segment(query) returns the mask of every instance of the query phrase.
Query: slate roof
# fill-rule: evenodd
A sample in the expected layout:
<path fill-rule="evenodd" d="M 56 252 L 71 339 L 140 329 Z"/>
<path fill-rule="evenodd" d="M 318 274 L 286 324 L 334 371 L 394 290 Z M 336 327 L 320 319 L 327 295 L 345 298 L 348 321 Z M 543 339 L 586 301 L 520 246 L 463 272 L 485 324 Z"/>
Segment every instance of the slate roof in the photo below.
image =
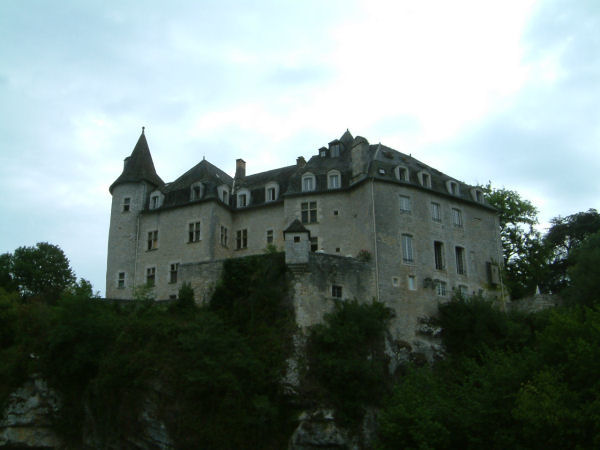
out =
<path fill-rule="evenodd" d="M 119 177 L 115 180 L 109 188 L 110 193 L 119 184 L 134 182 L 146 181 L 155 186 L 160 187 L 164 185 L 163 180 L 157 175 L 150 152 L 148 144 L 143 130 L 130 156 L 126 160 L 123 171 Z"/>
<path fill-rule="evenodd" d="M 295 233 L 306 232 L 310 234 L 309 230 L 301 223 L 299 219 L 295 219 L 283 232 L 284 234 L 289 233 Z"/>

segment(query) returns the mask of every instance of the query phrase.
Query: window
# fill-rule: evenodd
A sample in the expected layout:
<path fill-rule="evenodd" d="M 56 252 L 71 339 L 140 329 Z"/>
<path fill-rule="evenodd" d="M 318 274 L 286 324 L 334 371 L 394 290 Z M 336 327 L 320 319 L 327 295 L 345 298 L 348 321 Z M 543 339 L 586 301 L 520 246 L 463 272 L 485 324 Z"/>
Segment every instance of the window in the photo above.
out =
<path fill-rule="evenodd" d="M 275 188 L 273 187 L 271 187 L 267 189 L 267 201 L 273 201 L 276 199 L 275 192 Z"/>
<path fill-rule="evenodd" d="M 434 245 L 434 253 L 435 269 L 440 270 L 444 270 L 445 266 L 444 257 L 444 252 L 443 243 L 435 240 Z"/>
<path fill-rule="evenodd" d="M 452 208 L 452 221 L 454 226 L 458 227 L 462 227 L 463 225 L 462 215 L 462 211 L 456 208 Z"/>
<path fill-rule="evenodd" d="M 396 178 L 399 180 L 404 181 L 409 181 L 408 173 L 408 169 L 405 167 L 401 166 L 397 166 L 394 170 Z"/>
<path fill-rule="evenodd" d="M 410 213 L 411 211 L 411 200 L 409 196 L 400 195 L 400 211 L 403 213 Z"/>
<path fill-rule="evenodd" d="M 397 277 L 392 277 L 392 286 L 395 287 L 399 287 L 399 278 Z"/>
<path fill-rule="evenodd" d="M 220 228 L 220 242 L 223 247 L 227 247 L 228 243 L 228 229 L 225 227 L 221 225 Z"/>
<path fill-rule="evenodd" d="M 122 211 L 125 212 L 131 211 L 130 210 L 131 201 L 130 197 L 125 197 L 123 200 Z"/>
<path fill-rule="evenodd" d="M 229 192 L 227 190 L 223 190 L 222 193 L 222 200 L 225 204 L 229 204 Z"/>
<path fill-rule="evenodd" d="M 457 273 L 463 275 L 467 274 L 466 273 L 465 256 L 465 251 L 463 247 L 456 246 L 455 249 L 456 265 Z"/>
<path fill-rule="evenodd" d="M 267 231 L 266 238 L 267 244 L 273 244 L 273 231 L 274 230 L 270 229 L 268 230 Z"/>
<path fill-rule="evenodd" d="M 333 298 L 340 299 L 342 298 L 342 286 L 336 285 L 332 285 L 331 291 L 332 295 Z"/>
<path fill-rule="evenodd" d="M 152 195 L 150 201 L 150 209 L 155 209 L 159 207 L 159 196 L 157 195 Z"/>
<path fill-rule="evenodd" d="M 191 187 L 190 200 L 192 201 L 201 199 L 203 194 L 203 187 L 202 183 L 193 183 Z"/>
<path fill-rule="evenodd" d="M 317 223 L 317 202 L 315 201 L 313 202 L 305 202 L 301 203 L 301 222 L 305 224 L 310 223 Z"/>
<path fill-rule="evenodd" d="M 268 182 L 265 188 L 265 198 L 267 202 L 271 202 L 277 200 L 279 191 L 279 185 L 275 182 Z"/>
<path fill-rule="evenodd" d="M 172 263 L 174 264 L 170 264 L 169 281 L 169 283 L 175 283 L 177 282 L 178 274 L 178 269 L 179 263 Z"/>
<path fill-rule="evenodd" d="M 476 202 L 483 203 L 484 201 L 483 192 L 479 189 L 472 189 L 471 192 L 472 197 Z"/>
<path fill-rule="evenodd" d="M 340 179 L 341 179 L 340 173 L 337 171 L 332 171 L 328 173 L 328 188 L 331 189 L 339 189 L 341 185 Z"/>
<path fill-rule="evenodd" d="M 432 220 L 437 222 L 441 222 L 441 208 L 439 203 L 432 202 L 431 205 L 431 210 Z"/>
<path fill-rule="evenodd" d="M 413 263 L 413 236 L 406 234 L 402 234 L 402 245 L 403 263 Z"/>
<path fill-rule="evenodd" d="M 189 223 L 188 236 L 188 242 L 191 243 L 195 242 L 199 242 L 200 240 L 201 222 L 197 222 Z"/>
<path fill-rule="evenodd" d="M 431 186 L 431 178 L 429 174 L 425 172 L 419 172 L 418 177 L 421 185 L 424 187 L 430 188 Z"/>
<path fill-rule="evenodd" d="M 156 230 L 148 232 L 147 249 L 148 250 L 153 250 L 158 248 L 158 230 Z"/>
<path fill-rule="evenodd" d="M 408 289 L 413 291 L 416 290 L 416 277 L 413 275 L 409 275 L 407 280 L 408 282 Z"/>
<path fill-rule="evenodd" d="M 310 240 L 310 250 L 311 252 L 315 252 L 318 251 L 318 237 L 311 237 Z"/>
<path fill-rule="evenodd" d="M 465 285 L 459 285 L 458 287 L 459 293 L 463 298 L 467 296 L 468 296 L 468 287 Z"/>
<path fill-rule="evenodd" d="M 155 280 L 156 268 L 154 267 L 149 267 L 151 268 L 147 268 L 146 277 L 146 282 L 149 287 L 151 287 L 155 286 Z"/>
<path fill-rule="evenodd" d="M 339 144 L 334 144 L 333 146 L 332 144 L 330 151 L 330 155 L 332 158 L 335 157 L 339 157 L 340 151 L 340 149 Z"/>
<path fill-rule="evenodd" d="M 246 207 L 247 205 L 247 194 L 245 193 L 240 193 L 242 194 L 238 194 L 238 207 Z"/>
<path fill-rule="evenodd" d="M 440 296 L 446 296 L 447 290 L 447 283 L 443 281 L 439 281 L 436 283 L 436 287 L 437 295 Z"/>
<path fill-rule="evenodd" d="M 125 288 L 125 272 L 119 272 L 118 274 L 117 287 L 118 289 L 122 289 Z"/>
<path fill-rule="evenodd" d="M 236 249 L 243 249 L 247 248 L 247 229 L 242 229 L 244 230 L 238 230 L 236 234 Z"/>
<path fill-rule="evenodd" d="M 339 210 L 333 210 L 333 214 L 334 216 L 338 216 L 339 214 Z"/>
<path fill-rule="evenodd" d="M 448 182 L 447 180 L 446 186 L 449 193 L 453 195 L 459 195 L 458 183 L 454 181 L 450 180 Z"/>
<path fill-rule="evenodd" d="M 302 192 L 307 192 L 314 191 L 315 189 L 316 182 L 315 181 L 315 177 L 312 173 L 308 173 L 302 176 Z"/>

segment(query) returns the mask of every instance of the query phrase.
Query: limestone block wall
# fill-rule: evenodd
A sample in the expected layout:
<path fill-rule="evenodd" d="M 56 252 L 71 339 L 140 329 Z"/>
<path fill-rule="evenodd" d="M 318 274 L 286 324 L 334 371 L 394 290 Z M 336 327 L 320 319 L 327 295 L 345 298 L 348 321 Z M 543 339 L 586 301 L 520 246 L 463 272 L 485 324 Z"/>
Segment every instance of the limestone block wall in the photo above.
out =
<path fill-rule="evenodd" d="M 296 317 L 296 321 L 299 327 L 304 328 L 322 322 L 324 315 L 332 310 L 335 301 L 332 295 L 332 285 L 340 286 L 342 290 L 342 301 L 356 299 L 361 302 L 371 302 L 375 297 L 375 281 L 372 263 L 359 261 L 353 258 L 325 254 L 311 253 L 309 257 L 309 262 L 306 266 L 304 272 L 291 275 L 292 293 Z"/>
<path fill-rule="evenodd" d="M 283 238 L 283 230 L 290 224 L 285 222 L 283 213 L 284 209 L 283 201 L 271 204 L 268 204 L 262 207 L 237 210 L 233 218 L 232 225 L 232 240 L 230 248 L 232 250 L 231 257 L 239 257 L 263 253 L 267 246 L 267 230 L 273 231 L 273 245 L 282 251 L 284 245 Z M 248 241 L 246 249 L 236 250 L 236 234 L 238 230 L 243 230 L 247 230 Z"/>
<path fill-rule="evenodd" d="M 204 304 L 209 301 L 220 278 L 222 273 L 224 260 L 198 263 L 186 263 L 181 266 L 181 280 L 189 282 L 194 290 L 194 296 L 197 304 Z"/>

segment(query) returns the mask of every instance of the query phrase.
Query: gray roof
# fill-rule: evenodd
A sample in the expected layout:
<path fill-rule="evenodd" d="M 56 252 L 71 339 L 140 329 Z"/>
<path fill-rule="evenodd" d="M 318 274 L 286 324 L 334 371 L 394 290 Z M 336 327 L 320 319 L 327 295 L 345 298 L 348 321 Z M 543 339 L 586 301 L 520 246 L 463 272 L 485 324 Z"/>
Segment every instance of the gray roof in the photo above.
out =
<path fill-rule="evenodd" d="M 296 233 L 305 232 L 310 234 L 309 230 L 301 223 L 299 219 L 295 219 L 283 232 L 284 234 L 289 233 Z"/>
<path fill-rule="evenodd" d="M 115 185 L 131 182 L 135 182 L 146 181 L 157 187 L 164 185 L 163 180 L 157 175 L 143 129 L 142 132 L 130 156 L 126 158 L 123 171 L 119 177 L 115 180 L 109 188 L 111 195 Z"/>

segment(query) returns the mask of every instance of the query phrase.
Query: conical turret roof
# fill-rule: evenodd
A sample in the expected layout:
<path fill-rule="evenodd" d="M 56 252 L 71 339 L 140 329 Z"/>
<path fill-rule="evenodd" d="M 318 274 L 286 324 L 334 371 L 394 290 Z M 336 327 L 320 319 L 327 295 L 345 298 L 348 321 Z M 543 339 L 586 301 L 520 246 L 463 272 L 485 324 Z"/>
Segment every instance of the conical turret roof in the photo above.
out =
<path fill-rule="evenodd" d="M 144 132 L 144 128 L 142 128 L 142 132 L 134 149 L 130 156 L 126 158 L 122 174 L 113 182 L 109 189 L 111 193 L 116 185 L 131 182 L 147 181 L 157 187 L 164 185 L 163 180 L 157 175 L 150 152 L 149 147 Z"/>

